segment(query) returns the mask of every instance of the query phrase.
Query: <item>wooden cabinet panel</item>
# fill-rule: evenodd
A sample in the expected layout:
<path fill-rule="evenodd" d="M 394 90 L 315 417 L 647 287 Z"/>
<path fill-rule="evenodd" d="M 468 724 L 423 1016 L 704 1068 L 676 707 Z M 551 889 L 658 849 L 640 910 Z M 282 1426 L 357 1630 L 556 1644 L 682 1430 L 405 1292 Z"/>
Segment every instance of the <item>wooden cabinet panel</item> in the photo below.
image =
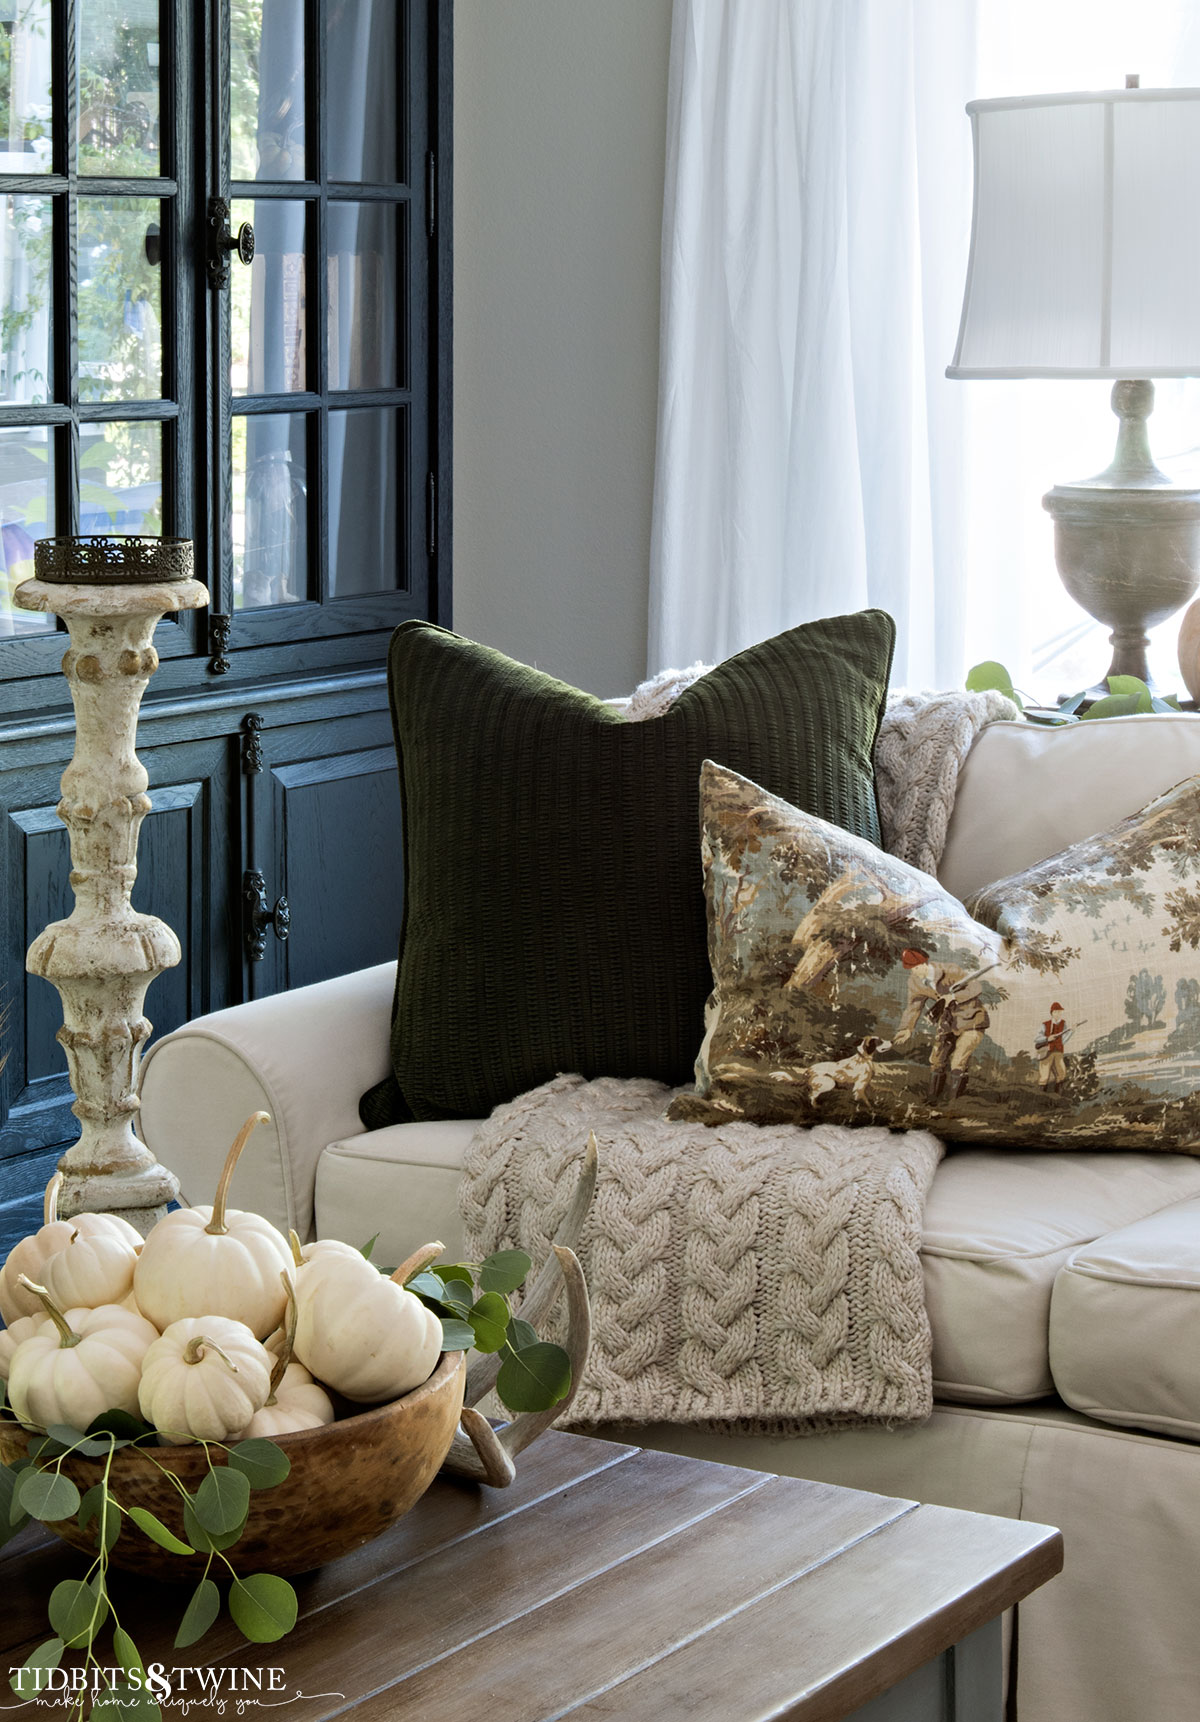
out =
<path fill-rule="evenodd" d="M 287 943 L 268 935 L 263 961 L 249 965 L 250 996 L 302 986 L 396 957 L 402 909 L 399 787 L 389 718 L 383 709 L 327 723 L 303 723 L 263 734 L 264 770 L 252 787 L 252 850 L 265 879 L 268 903 L 285 896 L 291 913 Z"/>
<path fill-rule="evenodd" d="M 59 1153 L 77 1137 L 64 1056 L 55 1038 L 63 1018 L 59 996 L 49 983 L 24 971 L 25 950 L 46 923 L 71 914 L 68 835 L 57 815 L 57 783 L 65 758 L 32 773 L 32 782 L 43 791 L 43 800 L 4 809 L 3 880 L 6 901 L 21 907 L 8 921 L 2 976 L 4 1069 L 0 1077 L 5 1103 L 0 1135 L 0 1251 L 36 1213 L 41 1189 Z M 218 738 L 160 748 L 140 746 L 139 755 L 150 776 L 151 811 L 143 822 L 133 903 L 139 910 L 160 916 L 179 936 L 183 954 L 180 964 L 152 982 L 144 1006 L 158 1036 L 206 1010 L 232 1002 L 241 982 L 232 863 L 237 844 L 233 738 Z M 7 787 L 18 796 L 31 779 L 17 773 Z M 53 800 L 44 793 L 53 781 Z"/>

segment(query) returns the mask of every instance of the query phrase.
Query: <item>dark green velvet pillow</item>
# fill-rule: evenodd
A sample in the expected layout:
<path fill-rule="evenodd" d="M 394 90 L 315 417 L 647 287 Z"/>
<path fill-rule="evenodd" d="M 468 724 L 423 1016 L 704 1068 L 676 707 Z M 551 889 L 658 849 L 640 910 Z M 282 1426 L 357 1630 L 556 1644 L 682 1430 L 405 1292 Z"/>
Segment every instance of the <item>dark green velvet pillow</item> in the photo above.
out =
<path fill-rule="evenodd" d="M 802 625 L 726 660 L 686 689 L 663 716 L 631 724 L 586 693 L 426 622 L 405 622 L 391 639 L 389 677 L 402 795 L 404 911 L 392 1025 L 392 1075 L 363 1096 L 360 1114 L 369 1129 L 411 1119 L 476 1117 L 561 1072 L 690 1081 L 710 986 L 697 812 L 700 763 L 711 757 L 798 807 L 874 842 L 880 841 L 871 762 L 895 637 L 891 617 L 874 610 Z"/>

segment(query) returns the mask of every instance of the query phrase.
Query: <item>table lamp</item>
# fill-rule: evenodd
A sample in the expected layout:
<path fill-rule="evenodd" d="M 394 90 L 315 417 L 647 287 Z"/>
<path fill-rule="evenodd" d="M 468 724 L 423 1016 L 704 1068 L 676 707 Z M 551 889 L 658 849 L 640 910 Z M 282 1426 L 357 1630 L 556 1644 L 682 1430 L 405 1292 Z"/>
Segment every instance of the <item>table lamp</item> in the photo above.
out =
<path fill-rule="evenodd" d="M 947 376 L 957 378 L 1111 378 L 1119 429 L 1113 462 L 1094 478 L 1055 485 L 1042 500 L 1055 522 L 1055 560 L 1066 590 L 1089 614 L 1112 629 L 1113 659 L 1106 675 L 1134 675 L 1149 683 L 1146 630 L 1170 616 L 1194 594 L 1200 575 L 1200 489 L 1181 488 L 1157 467 L 1151 455 L 1146 421 L 1154 405 L 1153 377 L 1200 376 L 1200 89 L 1141 89 L 1132 77 L 1124 90 L 1044 95 L 970 102 L 975 163 L 972 237 L 958 343 Z"/>

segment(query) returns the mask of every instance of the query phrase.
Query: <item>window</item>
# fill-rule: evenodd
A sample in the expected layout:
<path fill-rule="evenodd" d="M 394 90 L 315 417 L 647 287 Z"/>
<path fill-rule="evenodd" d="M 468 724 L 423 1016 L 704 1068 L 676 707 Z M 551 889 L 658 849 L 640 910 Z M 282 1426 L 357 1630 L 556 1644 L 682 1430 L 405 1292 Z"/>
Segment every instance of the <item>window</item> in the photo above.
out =
<path fill-rule="evenodd" d="M 967 392 L 968 599 L 966 663 L 994 657 L 1007 664 L 1017 683 L 1046 701 L 1076 691 L 1101 676 L 1110 658 L 1106 632 L 1069 598 L 1055 569 L 1051 521 L 1039 503 L 1051 485 L 1097 473 L 1110 463 L 1118 425 L 1109 408 L 1110 382 L 1018 380 L 954 383 Z M 1200 35 L 1189 0 L 1166 0 L 1152 8 L 1131 8 L 1121 0 L 1056 0 L 1050 7 L 1033 0 L 988 0 L 979 10 L 977 96 L 984 97 L 1075 89 L 1121 87 L 1126 72 L 1139 72 L 1143 86 L 1200 85 Z M 1200 483 L 1200 381 L 1156 381 L 1156 408 L 1149 425 L 1156 461 L 1183 482 Z M 1181 688 L 1176 661 L 1178 614 L 1153 632 L 1150 658 L 1153 672 L 1165 691 Z M 970 148 L 965 123 L 962 147 Z"/>

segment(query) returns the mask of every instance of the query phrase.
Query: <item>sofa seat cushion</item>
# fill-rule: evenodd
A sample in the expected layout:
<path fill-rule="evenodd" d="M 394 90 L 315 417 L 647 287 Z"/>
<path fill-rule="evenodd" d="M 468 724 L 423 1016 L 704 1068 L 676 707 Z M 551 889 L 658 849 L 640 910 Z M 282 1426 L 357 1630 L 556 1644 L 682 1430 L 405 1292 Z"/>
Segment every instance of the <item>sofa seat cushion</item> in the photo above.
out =
<path fill-rule="evenodd" d="M 340 1239 L 360 1247 L 377 1234 L 372 1260 L 381 1267 L 394 1268 L 419 1246 L 439 1238 L 453 1260 L 461 1251 L 462 1227 L 457 1208 L 457 1191 L 466 1150 L 477 1124 L 472 1119 L 401 1124 L 347 1136 L 328 1145 L 317 1164 L 314 1201 L 317 1237 Z"/>
<path fill-rule="evenodd" d="M 1021 1402 L 1053 1393 L 1062 1383 L 1051 1364 L 1051 1300 L 1057 1275 L 1073 1254 L 1120 1228 L 1164 1223 L 1172 1204 L 1200 1202 L 1200 1161 L 1191 1156 L 1161 1154 L 966 1150 L 951 1152 L 937 1171 L 926 1205 L 922 1256 L 933 1345 L 934 1391 L 939 1400 L 977 1404 Z M 1155 1368 L 1161 1352 L 1155 1344 L 1146 1348 Z M 1192 1255 L 1200 1286 L 1200 1251 Z"/>
<path fill-rule="evenodd" d="M 1102 1422 L 1200 1440 L 1200 1201 L 1199 1197 L 1174 1205 L 1108 1234 L 1072 1253 L 1056 1280 L 1050 1314 L 1050 1363 L 1056 1387 L 1066 1403 Z"/>

